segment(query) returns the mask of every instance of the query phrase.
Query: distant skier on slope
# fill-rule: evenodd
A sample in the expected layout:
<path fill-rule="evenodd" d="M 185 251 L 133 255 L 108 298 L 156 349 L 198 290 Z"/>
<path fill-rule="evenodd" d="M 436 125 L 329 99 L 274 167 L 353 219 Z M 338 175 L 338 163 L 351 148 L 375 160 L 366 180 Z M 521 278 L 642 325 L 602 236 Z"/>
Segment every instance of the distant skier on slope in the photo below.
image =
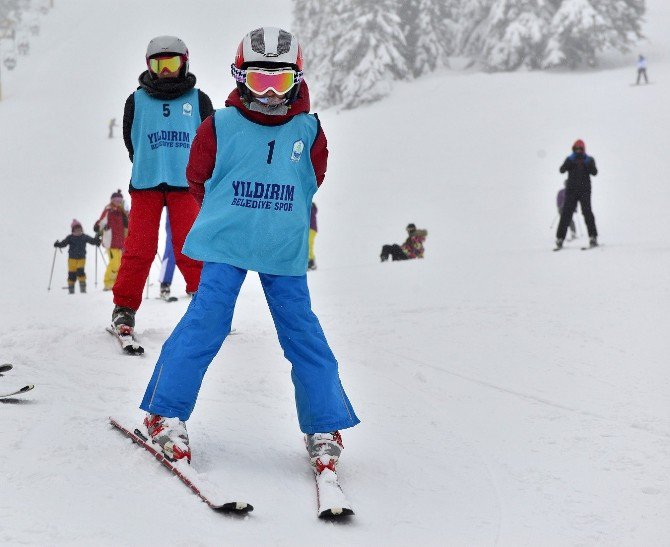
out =
<path fill-rule="evenodd" d="M 317 116 L 309 114 L 309 91 L 302 77 L 302 54 L 296 38 L 284 30 L 266 27 L 254 30 L 243 38 L 231 69 L 237 85 L 226 101 L 226 108 L 219 109 L 198 128 L 186 172 L 191 191 L 203 207 L 184 245 L 185 254 L 204 263 L 199 290 L 181 321 L 164 344 L 140 407 L 147 412 L 144 423 L 151 438 L 171 460 L 191 459 L 186 423 L 192 412 L 206 371 L 230 331 L 235 302 L 248 270 L 258 271 L 285 356 L 291 363 L 299 425 L 306 438 L 308 452 L 318 475 L 324 469 L 334 470 L 343 446 L 339 430 L 357 425 L 358 420 L 340 382 L 337 363 L 311 306 L 306 276 L 311 198 L 325 177 L 328 152 L 326 139 Z"/>
<path fill-rule="evenodd" d="M 638 58 L 637 65 L 637 78 L 636 85 L 639 85 L 642 77 L 644 76 L 645 84 L 648 84 L 647 69 L 647 61 L 644 56 L 640 54 Z"/>
<path fill-rule="evenodd" d="M 420 230 L 416 228 L 415 224 L 409 223 L 406 228 L 408 236 L 405 242 L 401 245 L 396 244 L 388 245 L 383 245 L 380 257 L 382 262 L 388 261 L 389 256 L 394 261 L 420 258 L 424 258 L 424 246 L 423 244 L 426 239 L 428 234 L 427 230 Z"/>
<path fill-rule="evenodd" d="M 199 211 L 198 204 L 189 192 L 185 172 L 190 147 L 199 123 L 213 112 L 211 101 L 205 93 L 195 87 L 196 78 L 189 70 L 189 52 L 183 40 L 172 36 L 161 36 L 150 40 L 145 57 L 148 69 L 139 76 L 140 87 L 128 97 L 124 108 L 123 131 L 124 141 L 133 164 L 130 185 L 132 204 L 129 221 L 129 231 L 116 282 L 113 289 L 115 307 L 112 314 L 112 327 L 118 335 L 131 336 L 135 325 L 135 314 L 141 303 L 143 288 L 157 251 L 160 219 L 163 208 L 167 206 L 170 216 L 176 262 L 186 281 L 186 291 L 192 295 L 197 290 L 202 264 L 182 254 L 183 243 Z"/>
<path fill-rule="evenodd" d="M 591 207 L 591 176 L 596 176 L 598 172 L 594 158 L 586 154 L 584 141 L 578 139 L 573 145 L 573 153 L 567 157 L 559 169 L 560 173 L 568 173 L 566 188 L 565 199 L 556 235 L 556 245 L 555 250 L 561 250 L 570 223 L 579 202 L 589 236 L 589 247 L 594 247 L 598 245 L 597 239 L 598 235 L 594 216 Z"/>
<path fill-rule="evenodd" d="M 71 234 L 67 236 L 61 241 L 56 241 L 53 246 L 60 249 L 69 245 L 68 254 L 68 288 L 70 294 L 75 294 L 75 282 L 79 280 L 80 292 L 86 294 L 86 276 L 85 272 L 86 256 L 86 245 L 89 244 L 99 246 L 101 242 L 99 237 L 92 237 L 84 234 L 82 226 L 78 220 L 74 219 L 71 224 Z"/>
<path fill-rule="evenodd" d="M 120 265 L 124 246 L 124 242 L 128 232 L 128 216 L 124 207 L 124 199 L 120 189 L 111 194 L 110 203 L 106 205 L 98 220 L 94 225 L 94 230 L 101 238 L 103 247 L 107 248 L 108 258 L 107 267 L 104 276 L 104 284 L 103 291 L 108 291 L 112 289 L 115 283 Z"/>
<path fill-rule="evenodd" d="M 565 197 L 567 184 L 567 179 L 564 184 L 564 188 L 560 189 L 557 194 L 556 199 L 558 214 L 559 218 L 561 216 L 565 201 Z M 571 234 L 569 240 L 573 240 L 577 238 L 576 227 L 575 222 L 573 217 L 570 221 L 569 227 Z"/>

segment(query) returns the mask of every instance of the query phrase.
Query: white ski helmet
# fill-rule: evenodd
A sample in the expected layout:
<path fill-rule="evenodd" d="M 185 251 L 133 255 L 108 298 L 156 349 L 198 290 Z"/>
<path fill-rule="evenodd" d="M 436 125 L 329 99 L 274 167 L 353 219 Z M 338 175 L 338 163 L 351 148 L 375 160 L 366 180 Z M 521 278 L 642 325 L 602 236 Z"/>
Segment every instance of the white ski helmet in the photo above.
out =
<path fill-rule="evenodd" d="M 149 72 L 153 78 L 154 74 L 151 70 L 149 60 L 154 57 L 159 56 L 163 56 L 171 54 L 181 56 L 183 61 L 183 65 L 179 75 L 183 78 L 188 74 L 189 68 L 189 51 L 184 41 L 177 37 L 166 35 L 156 37 L 151 39 L 147 47 L 145 58 Z"/>
<path fill-rule="evenodd" d="M 234 63 L 231 66 L 231 71 L 241 95 L 246 98 L 250 98 L 250 92 L 244 84 L 244 70 L 251 66 L 260 68 L 273 69 L 285 67 L 291 67 L 296 73 L 296 83 L 286 96 L 286 102 L 291 105 L 297 98 L 302 76 L 303 64 L 302 51 L 297 39 L 294 35 L 287 31 L 276 27 L 262 27 L 253 30 L 244 36 L 238 47 Z"/>

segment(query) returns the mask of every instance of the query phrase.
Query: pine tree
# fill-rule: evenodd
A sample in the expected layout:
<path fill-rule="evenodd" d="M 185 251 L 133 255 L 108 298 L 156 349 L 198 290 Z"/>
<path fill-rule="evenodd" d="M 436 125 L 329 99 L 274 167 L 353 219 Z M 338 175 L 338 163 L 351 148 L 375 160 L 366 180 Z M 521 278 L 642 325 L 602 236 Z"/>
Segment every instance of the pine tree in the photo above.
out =
<path fill-rule="evenodd" d="M 627 51 L 634 40 L 641 37 L 640 23 L 645 10 L 644 0 L 563 0 L 554 15 L 549 30 L 550 37 L 546 48 L 543 67 L 566 64 L 573 68 L 584 62 L 593 63 L 598 53 L 608 48 L 614 48 L 623 52 Z"/>
<path fill-rule="evenodd" d="M 550 8 L 545 0 L 495 0 L 484 26 L 484 38 L 480 58 L 488 70 L 514 70 L 523 65 L 531 69 L 540 68 L 542 62 L 547 31 L 550 23 L 552 14 Z"/>
<path fill-rule="evenodd" d="M 326 71 L 327 91 L 325 102 L 340 105 L 346 109 L 378 100 L 390 92 L 392 79 L 406 79 L 409 70 L 404 53 L 405 40 L 401 30 L 401 23 L 397 13 L 397 0 L 381 0 L 374 2 L 363 0 L 344 0 L 339 3 L 338 21 L 332 24 L 345 31 L 338 35 L 336 40 L 332 45 L 334 51 L 331 66 L 322 68 L 322 72 Z"/>

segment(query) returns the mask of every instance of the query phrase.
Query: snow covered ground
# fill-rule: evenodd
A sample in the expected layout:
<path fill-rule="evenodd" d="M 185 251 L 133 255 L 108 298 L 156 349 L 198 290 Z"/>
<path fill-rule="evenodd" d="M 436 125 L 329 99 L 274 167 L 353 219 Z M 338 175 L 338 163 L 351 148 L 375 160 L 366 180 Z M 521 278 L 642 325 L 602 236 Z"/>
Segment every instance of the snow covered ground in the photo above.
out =
<path fill-rule="evenodd" d="M 0 379 L 0 389 L 35 382 L 34 392 L 0 405 L 0 544 L 338 545 L 667 545 L 670 540 L 670 382 L 668 329 L 670 252 L 668 166 L 670 54 L 670 7 L 662 0 L 648 0 L 648 43 L 641 44 L 654 85 L 633 88 L 635 51 L 626 67 L 594 72 L 487 74 L 444 73 L 399 86 L 388 100 L 355 112 L 321 112 L 331 151 L 330 172 L 315 200 L 319 206 L 318 271 L 309 275 L 314 307 L 339 360 L 342 378 L 363 424 L 345 432 L 341 479 L 358 515 L 344 526 L 316 520 L 313 481 L 297 426 L 288 363 L 283 359 L 256 275 L 248 275 L 234 318 L 239 334 L 229 338 L 210 369 L 189 426 L 195 466 L 211 480 L 251 501 L 257 510 L 242 520 L 212 513 L 168 473 L 106 424 L 109 414 L 140 418 L 137 408 L 161 345 L 188 306 L 185 297 L 171 306 L 150 297 L 138 311 L 138 333 L 148 351 L 144 358 L 124 357 L 104 328 L 112 311 L 111 295 L 94 288 L 94 253 L 88 252 L 89 294 L 70 296 L 64 290 L 67 255 L 57 254 L 52 291 L 46 292 L 55 239 L 63 239 L 74 216 L 89 230 L 113 190 L 126 187 L 130 168 L 121 139 L 106 139 L 108 118 L 121 120 L 123 104 L 143 66 L 143 51 L 150 36 L 177 33 L 188 43 L 199 84 L 220 107 L 233 85 L 227 70 L 241 35 L 260 23 L 290 27 L 290 1 L 249 0 L 236 9 L 208 0 L 183 16 L 184 2 L 60 0 L 44 21 L 41 35 L 13 73 L 4 72 L 0 110 L 1 220 L 0 362 L 14 362 L 15 369 Z M 581 253 L 584 239 L 552 254 L 554 198 L 563 181 L 557 170 L 575 138 L 583 138 L 599 165 L 592 198 L 604 248 Z M 425 261 L 379 264 L 380 244 L 400 242 L 408 221 L 430 230 Z"/>

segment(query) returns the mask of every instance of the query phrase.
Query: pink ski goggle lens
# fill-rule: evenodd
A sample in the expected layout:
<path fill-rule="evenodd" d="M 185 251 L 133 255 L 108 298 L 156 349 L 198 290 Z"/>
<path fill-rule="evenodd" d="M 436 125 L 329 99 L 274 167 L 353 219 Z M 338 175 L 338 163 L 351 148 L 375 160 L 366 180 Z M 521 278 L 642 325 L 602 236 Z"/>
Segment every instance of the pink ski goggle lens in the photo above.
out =
<path fill-rule="evenodd" d="M 277 95 L 283 95 L 290 91 L 297 82 L 295 71 L 290 69 L 278 71 L 269 71 L 249 68 L 246 72 L 244 83 L 251 91 L 259 95 L 263 94 L 270 90 L 274 91 Z"/>

